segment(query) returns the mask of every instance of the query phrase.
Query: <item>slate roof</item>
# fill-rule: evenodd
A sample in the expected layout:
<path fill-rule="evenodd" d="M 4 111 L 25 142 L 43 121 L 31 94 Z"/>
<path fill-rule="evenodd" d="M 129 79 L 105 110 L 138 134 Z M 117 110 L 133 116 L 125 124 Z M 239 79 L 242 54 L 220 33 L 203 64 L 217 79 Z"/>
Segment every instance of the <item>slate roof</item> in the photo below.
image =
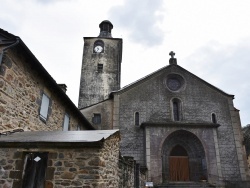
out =
<path fill-rule="evenodd" d="M 37 131 L 27 132 L 29 131 L 15 133 L 8 135 L 4 135 L 0 136 L 0 145 L 3 146 L 27 146 L 25 147 L 33 146 L 37 146 L 41 145 L 46 146 L 75 146 L 80 144 L 81 145 L 89 145 L 94 144 L 99 145 L 104 142 L 104 140 L 111 136 L 115 134 L 119 134 L 119 130 L 88 130 L 84 131 Z"/>

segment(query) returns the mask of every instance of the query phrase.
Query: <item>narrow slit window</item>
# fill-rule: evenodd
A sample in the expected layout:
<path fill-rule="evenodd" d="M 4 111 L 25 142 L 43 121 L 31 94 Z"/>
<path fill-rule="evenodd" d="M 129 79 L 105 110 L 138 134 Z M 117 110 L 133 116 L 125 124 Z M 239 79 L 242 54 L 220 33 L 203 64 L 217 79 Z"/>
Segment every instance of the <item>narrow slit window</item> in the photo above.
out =
<path fill-rule="evenodd" d="M 135 115 L 135 125 L 138 126 L 139 126 L 139 112 L 136 112 Z"/>
<path fill-rule="evenodd" d="M 217 123 L 216 115 L 213 113 L 212 114 L 212 121 L 213 123 Z"/>
<path fill-rule="evenodd" d="M 173 104 L 173 113 L 174 119 L 175 121 L 179 121 L 180 119 L 179 111 L 179 107 L 178 102 L 174 101 Z"/>
<path fill-rule="evenodd" d="M 182 111 L 181 113 L 182 108 L 181 107 L 181 103 L 180 99 L 176 98 L 175 98 L 173 99 L 172 100 L 172 117 L 173 121 L 181 121 L 182 117 Z"/>
<path fill-rule="evenodd" d="M 47 95 L 43 94 L 42 99 L 40 111 L 40 118 L 44 121 L 46 121 L 48 117 L 48 113 L 49 107 L 50 99 Z"/>

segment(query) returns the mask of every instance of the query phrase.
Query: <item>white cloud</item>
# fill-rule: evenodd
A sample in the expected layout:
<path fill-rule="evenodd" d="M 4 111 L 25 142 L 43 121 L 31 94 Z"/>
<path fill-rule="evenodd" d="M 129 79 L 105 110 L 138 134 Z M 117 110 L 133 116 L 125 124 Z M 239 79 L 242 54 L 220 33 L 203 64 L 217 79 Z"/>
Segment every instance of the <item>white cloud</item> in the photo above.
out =
<path fill-rule="evenodd" d="M 240 42 L 236 45 L 224 45 L 216 43 L 210 43 L 194 52 L 191 56 L 186 59 L 186 63 L 183 66 L 200 77 L 229 94 L 235 95 L 235 99 L 234 101 L 236 109 L 240 109 L 240 113 L 242 118 L 242 125 L 244 126 L 250 122 L 250 118 L 248 114 L 248 110 L 250 102 L 250 98 L 248 97 L 250 94 L 250 83 L 247 81 L 250 80 L 250 76 L 248 66 L 249 66 L 250 58 L 249 54 L 250 48 L 250 38 Z"/>
<path fill-rule="evenodd" d="M 129 37 L 131 38 L 133 42 L 144 44 L 148 46 L 160 45 L 164 39 L 164 35 L 162 30 L 157 24 L 163 20 L 163 14 L 160 13 L 164 10 L 162 8 L 163 0 L 153 0 L 155 1 L 147 0 L 138 0 L 136 1 L 132 0 L 126 0 L 123 5 L 115 6 L 111 9 L 110 14 L 111 17 L 114 18 L 114 22 L 120 27 L 125 29 L 129 33 Z"/>

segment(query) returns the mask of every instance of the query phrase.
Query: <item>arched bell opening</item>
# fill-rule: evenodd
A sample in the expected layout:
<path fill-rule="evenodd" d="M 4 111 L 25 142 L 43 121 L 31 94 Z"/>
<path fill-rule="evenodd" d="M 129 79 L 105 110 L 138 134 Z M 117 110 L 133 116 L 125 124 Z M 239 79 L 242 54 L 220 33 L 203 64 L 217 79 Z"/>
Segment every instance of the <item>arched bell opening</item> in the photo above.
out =
<path fill-rule="evenodd" d="M 164 142 L 162 150 L 162 168 L 163 182 L 174 181 L 198 181 L 202 179 L 207 179 L 207 169 L 205 152 L 202 144 L 198 137 L 192 133 L 184 130 L 179 130 L 172 133 L 168 136 Z"/>

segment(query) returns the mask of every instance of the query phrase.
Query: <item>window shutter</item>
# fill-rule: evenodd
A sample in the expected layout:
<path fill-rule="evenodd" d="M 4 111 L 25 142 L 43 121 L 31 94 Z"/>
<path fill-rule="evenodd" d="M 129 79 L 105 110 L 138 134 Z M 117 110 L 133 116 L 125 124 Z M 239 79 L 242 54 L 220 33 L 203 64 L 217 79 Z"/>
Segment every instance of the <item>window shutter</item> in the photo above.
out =
<path fill-rule="evenodd" d="M 47 119 L 48 114 L 49 102 L 50 100 L 48 96 L 44 94 L 43 93 L 41 106 L 40 113 L 40 117 L 44 120 L 46 121 Z"/>

